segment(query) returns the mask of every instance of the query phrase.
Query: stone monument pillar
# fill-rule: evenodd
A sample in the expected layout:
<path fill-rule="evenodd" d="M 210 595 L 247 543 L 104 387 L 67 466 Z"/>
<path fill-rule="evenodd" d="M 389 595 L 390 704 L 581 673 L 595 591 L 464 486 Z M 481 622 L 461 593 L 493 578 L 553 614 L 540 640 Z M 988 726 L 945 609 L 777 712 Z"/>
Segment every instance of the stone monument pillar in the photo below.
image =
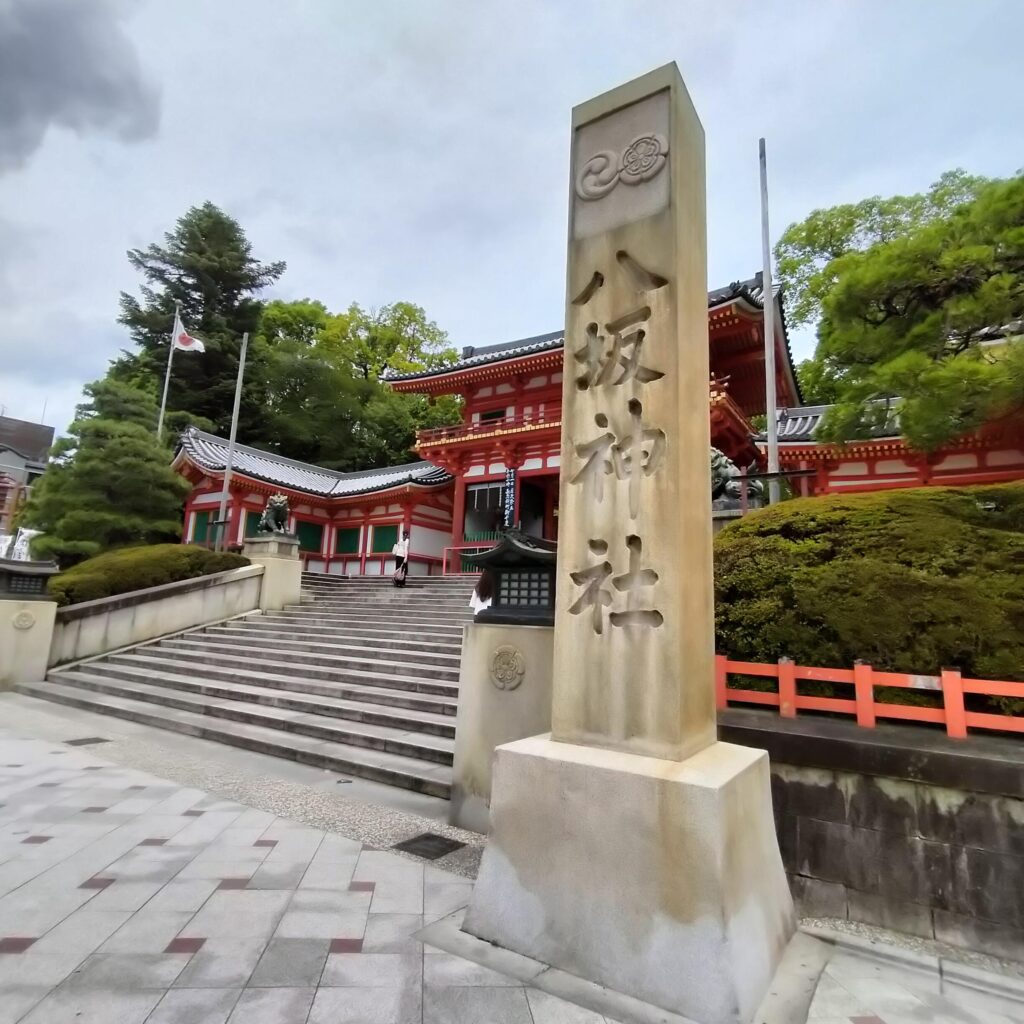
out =
<path fill-rule="evenodd" d="M 762 999 L 794 927 L 794 914 L 774 831 L 766 753 L 715 741 L 712 527 L 707 497 L 709 448 L 704 135 L 686 89 L 674 63 L 583 104 L 573 111 L 562 439 L 560 521 L 554 650 L 552 732 L 497 748 L 491 807 L 492 835 L 463 927 L 474 935 L 703 1024 L 748 1022 Z"/>

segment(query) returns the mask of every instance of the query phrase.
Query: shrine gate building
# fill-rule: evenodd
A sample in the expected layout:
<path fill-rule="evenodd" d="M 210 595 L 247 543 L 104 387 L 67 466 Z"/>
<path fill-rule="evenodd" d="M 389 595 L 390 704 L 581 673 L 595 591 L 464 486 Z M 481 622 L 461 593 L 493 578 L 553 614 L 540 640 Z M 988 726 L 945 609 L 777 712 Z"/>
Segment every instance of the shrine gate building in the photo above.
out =
<path fill-rule="evenodd" d="M 234 544 L 253 531 L 269 494 L 285 493 L 306 566 L 315 571 L 354 575 L 381 575 L 393 570 L 391 551 L 401 529 L 410 537 L 410 573 L 425 574 L 460 571 L 462 553 L 492 544 L 502 526 L 515 524 L 534 536 L 557 539 L 564 336 L 560 331 L 503 344 L 467 349 L 450 366 L 387 378 L 393 390 L 430 396 L 458 395 L 463 401 L 462 423 L 418 432 L 415 446 L 421 461 L 401 466 L 342 474 L 237 444 L 230 488 L 228 538 Z M 1024 422 L 996 423 L 928 455 L 908 450 L 893 419 L 877 437 L 840 447 L 817 442 L 813 434 L 827 407 L 804 407 L 794 371 L 781 301 L 775 294 L 776 358 L 781 471 L 792 473 L 794 490 L 807 495 L 929 485 L 995 482 L 1024 478 Z M 765 465 L 765 443 L 750 419 L 765 413 L 764 386 L 763 293 L 759 276 L 708 293 L 710 375 L 708 397 L 712 444 L 741 467 Z M 185 542 L 210 543 L 220 499 L 228 442 L 193 428 L 184 433 L 174 465 L 194 486 L 185 506 Z"/>

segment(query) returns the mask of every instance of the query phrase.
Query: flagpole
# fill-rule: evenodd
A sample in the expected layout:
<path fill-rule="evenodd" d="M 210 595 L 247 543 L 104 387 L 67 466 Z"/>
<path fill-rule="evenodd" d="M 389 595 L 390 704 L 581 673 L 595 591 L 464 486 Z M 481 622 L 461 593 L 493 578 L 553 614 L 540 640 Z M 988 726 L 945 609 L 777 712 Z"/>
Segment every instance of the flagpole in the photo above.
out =
<path fill-rule="evenodd" d="M 778 476 L 779 462 L 777 428 L 774 311 L 774 296 L 773 292 L 769 222 L 765 138 L 760 138 L 759 146 L 762 240 L 763 255 L 762 292 L 764 321 L 765 384 L 769 489 L 769 505 L 779 502 L 780 488 Z"/>
<path fill-rule="evenodd" d="M 181 300 L 175 300 L 175 316 L 170 339 L 169 352 L 157 427 L 157 438 L 158 444 L 162 439 L 162 430 L 165 413 L 175 342 L 180 316 Z"/>
<path fill-rule="evenodd" d="M 218 549 L 224 549 L 226 508 L 233 465 L 233 459 L 237 428 L 248 339 L 249 335 L 246 331 L 242 337 L 233 409 L 228 448 L 223 481 L 223 487 L 218 516 L 218 521 L 222 526 L 217 545 Z"/>

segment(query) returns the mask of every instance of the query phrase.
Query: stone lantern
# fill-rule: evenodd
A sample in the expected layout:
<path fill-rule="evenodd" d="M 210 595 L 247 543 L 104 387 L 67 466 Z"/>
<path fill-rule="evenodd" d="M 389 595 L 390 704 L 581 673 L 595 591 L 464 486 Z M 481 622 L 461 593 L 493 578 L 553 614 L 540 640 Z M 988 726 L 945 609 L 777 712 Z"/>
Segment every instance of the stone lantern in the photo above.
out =
<path fill-rule="evenodd" d="M 554 625 L 556 543 L 531 536 L 517 529 L 505 530 L 496 547 L 475 554 L 463 556 L 465 561 L 492 575 L 494 584 L 491 606 L 476 614 L 476 622 L 518 625 Z"/>

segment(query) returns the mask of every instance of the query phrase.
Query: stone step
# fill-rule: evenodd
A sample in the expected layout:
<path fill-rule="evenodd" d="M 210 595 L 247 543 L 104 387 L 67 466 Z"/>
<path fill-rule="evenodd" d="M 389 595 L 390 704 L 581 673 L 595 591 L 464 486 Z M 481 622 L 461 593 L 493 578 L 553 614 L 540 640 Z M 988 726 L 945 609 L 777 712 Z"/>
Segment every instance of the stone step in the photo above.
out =
<path fill-rule="evenodd" d="M 356 649 L 356 653 L 347 653 L 347 649 L 340 645 L 317 645 L 275 640 L 272 644 L 239 643 L 226 636 L 212 636 L 200 633 L 192 633 L 159 641 L 156 650 L 189 650 L 198 648 L 215 653 L 232 653 L 238 656 L 250 653 L 262 658 L 269 657 L 299 665 L 310 665 L 371 672 L 388 676 L 405 676 L 414 675 L 435 680 L 457 682 L 459 675 L 458 661 L 434 663 L 441 656 L 431 656 L 425 661 L 403 659 L 390 656 L 386 659 L 364 656 L 369 653 L 366 649 Z M 332 654 L 332 647 L 346 653 Z"/>
<path fill-rule="evenodd" d="M 158 707 L 141 700 L 94 693 L 58 682 L 47 681 L 40 683 L 20 683 L 15 688 L 21 693 L 89 711 L 118 717 L 169 730 L 214 740 L 242 748 L 289 759 L 340 773 L 369 779 L 446 799 L 450 798 L 451 767 L 379 750 L 328 741 L 301 734 L 168 707 Z"/>
<path fill-rule="evenodd" d="M 190 657 L 175 659 L 153 656 L 147 653 L 151 648 L 135 648 L 139 653 L 127 652 L 112 656 L 99 662 L 85 663 L 117 678 L 137 679 L 141 670 L 143 679 L 173 674 L 183 678 L 243 685 L 371 705 L 382 708 L 425 712 L 428 716 L 454 718 L 458 704 L 453 696 L 442 696 L 372 685 L 350 684 L 305 678 L 291 673 L 277 673 L 270 671 L 267 662 L 257 662 L 260 670 L 212 663 L 208 660 L 199 664 Z"/>
<path fill-rule="evenodd" d="M 205 635 L 227 635 L 271 639 L 278 638 L 315 643 L 343 640 L 346 645 L 353 647 L 450 655 L 459 658 L 461 646 L 457 638 L 447 642 L 423 639 L 422 634 L 407 633 L 397 634 L 392 631 L 378 631 L 372 636 L 367 637 L 346 629 L 341 631 L 335 626 L 317 626 L 299 622 L 291 624 L 267 623 L 261 618 L 242 622 L 237 621 L 205 628 Z"/>
<path fill-rule="evenodd" d="M 390 593 L 405 594 L 421 594 L 425 592 L 435 592 L 439 593 L 472 590 L 476 585 L 477 577 L 464 577 L 460 580 L 445 580 L 435 576 L 433 580 L 410 576 L 406 578 L 406 587 L 395 587 L 390 576 L 347 580 L 340 580 L 330 577 L 313 577 L 303 574 L 302 587 L 316 587 L 322 590 L 386 591 Z"/>
<path fill-rule="evenodd" d="M 265 628 L 321 632 L 334 636 L 342 635 L 349 637 L 392 639 L 413 642 L 422 642 L 424 637 L 428 638 L 426 642 L 452 647 L 455 651 L 461 651 L 463 628 L 457 625 L 443 630 L 400 629 L 384 623 L 366 625 L 353 623 L 340 627 L 337 620 L 327 619 L 305 615 L 284 616 L 278 613 L 270 613 L 247 621 Z"/>
<path fill-rule="evenodd" d="M 197 638 L 210 637 L 221 643 L 262 648 L 271 647 L 298 652 L 329 655 L 344 660 L 370 661 L 396 665 L 426 667 L 443 671 L 453 671 L 457 680 L 460 657 L 459 652 L 433 650 L 425 646 L 411 647 L 397 647 L 387 650 L 383 658 L 375 656 L 378 652 L 375 646 L 351 641 L 342 635 L 302 637 L 288 631 L 265 635 L 254 627 L 237 629 L 207 628 Z"/>
<path fill-rule="evenodd" d="M 310 679 L 330 680 L 340 684 L 361 685 L 434 695 L 456 699 L 458 694 L 458 683 L 437 680 L 420 675 L 400 675 L 369 671 L 362 671 L 311 663 L 297 665 L 295 656 L 290 653 L 270 650 L 253 651 L 229 648 L 221 650 L 196 644 L 174 648 L 167 646 L 168 640 L 158 645 L 147 646 L 146 651 L 150 656 L 179 662 L 185 659 L 200 667 L 210 664 L 255 671 L 264 671 Z"/>
<path fill-rule="evenodd" d="M 75 685 L 101 692 L 115 692 L 102 688 L 110 684 L 118 685 L 118 691 L 136 687 L 141 694 L 160 687 L 209 698 L 258 704 L 385 727 L 402 734 L 419 734 L 455 739 L 455 718 L 449 714 L 415 711 L 357 700 L 259 685 L 254 682 L 226 681 L 196 676 L 193 672 L 176 673 L 171 665 L 167 671 L 154 671 L 148 667 L 92 663 L 50 673 L 49 678 L 66 683 L 72 678 Z"/>
<path fill-rule="evenodd" d="M 305 570 L 302 575 L 302 581 L 329 586 L 376 588 L 383 587 L 394 588 L 390 575 L 379 576 L 343 576 L 339 574 L 312 573 Z M 477 578 L 476 574 L 423 576 L 418 574 L 410 574 L 407 578 L 405 590 L 440 588 L 463 588 L 474 585 Z"/>
<path fill-rule="evenodd" d="M 114 697 L 138 700 L 166 707 L 283 731 L 356 747 L 364 747 L 435 763 L 452 764 L 453 739 L 385 726 L 366 723 L 349 724 L 345 721 L 306 711 L 299 711 L 228 698 L 214 698 L 141 682 L 130 683 L 104 677 L 101 672 L 86 673 L 79 668 L 49 674 L 48 679 L 64 685 L 77 686 Z"/>
<path fill-rule="evenodd" d="M 386 615 L 370 611 L 337 611 L 317 605 L 303 606 L 291 604 L 279 611 L 274 611 L 274 616 L 290 620 L 321 624 L 349 623 L 354 626 L 391 627 L 404 631 L 419 630 L 426 635 L 448 633 L 457 633 L 462 636 L 463 626 L 473 621 L 471 616 L 464 618 L 450 615 L 404 614 L 393 612 Z"/>
<path fill-rule="evenodd" d="M 382 612 L 361 607 L 357 608 L 338 609 L 320 604 L 315 604 L 308 606 L 290 605 L 283 609 L 282 614 L 295 614 L 308 615 L 313 618 L 344 622 L 360 622 L 379 625 L 383 623 L 394 624 L 409 628 L 428 630 L 447 627 L 461 629 L 466 623 L 474 621 L 472 614 L 445 615 L 429 611 L 419 613 L 405 609 L 397 609 L 391 612 Z"/>
<path fill-rule="evenodd" d="M 370 613 L 380 618 L 389 617 L 393 614 L 398 614 L 410 621 L 418 621 L 428 619 L 444 621 L 469 621 L 473 614 L 468 602 L 461 602 L 456 605 L 447 605 L 441 602 L 426 601 L 417 606 L 407 602 L 385 603 L 375 603 L 358 599 L 344 600 L 330 599 L 317 599 L 305 606 L 320 611 L 327 609 L 333 612 L 351 612 Z"/>

